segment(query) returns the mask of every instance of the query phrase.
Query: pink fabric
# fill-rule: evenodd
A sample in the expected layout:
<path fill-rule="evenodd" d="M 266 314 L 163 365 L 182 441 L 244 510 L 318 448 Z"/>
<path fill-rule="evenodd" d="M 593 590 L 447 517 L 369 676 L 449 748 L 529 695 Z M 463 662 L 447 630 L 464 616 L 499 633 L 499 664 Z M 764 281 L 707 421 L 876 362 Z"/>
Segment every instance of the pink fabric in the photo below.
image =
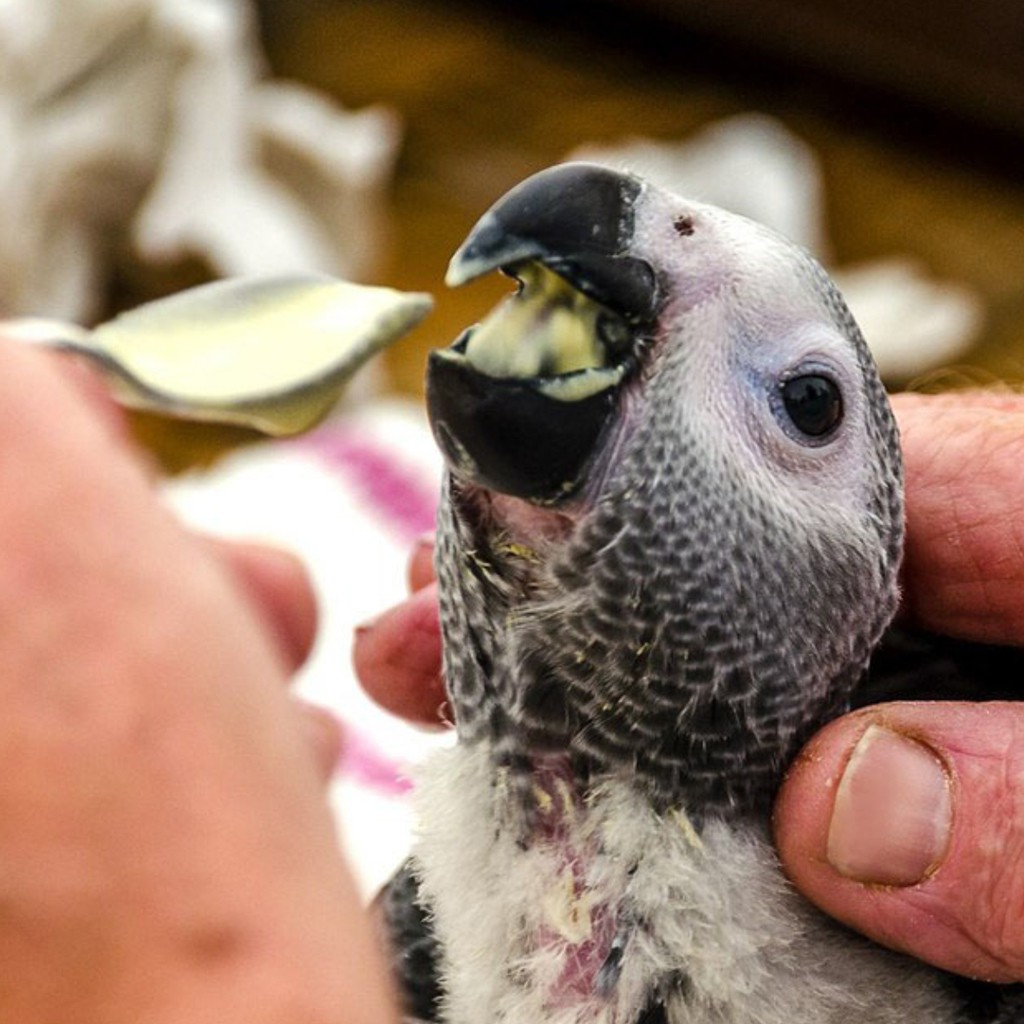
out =
<path fill-rule="evenodd" d="M 403 543 L 410 543 L 434 528 L 437 499 L 436 487 L 428 487 L 417 472 L 397 458 L 395 452 L 365 437 L 361 437 L 351 428 L 330 426 L 322 428 L 292 443 L 316 456 L 333 471 L 342 476 L 364 502 L 374 510 Z"/>
<path fill-rule="evenodd" d="M 394 535 L 401 544 L 409 544 L 434 528 L 436 509 L 436 487 L 427 488 L 420 473 L 402 461 L 394 450 L 363 436 L 353 427 L 329 425 L 293 442 L 297 448 L 313 455 L 342 480 Z M 343 721 L 344 743 L 337 771 L 342 776 L 388 797 L 402 797 L 411 790 L 411 782 L 404 767 L 381 750 L 375 740 L 347 721 Z"/>
<path fill-rule="evenodd" d="M 383 753 L 374 741 L 348 722 L 343 722 L 344 737 L 342 752 L 337 770 L 339 774 L 365 787 L 391 797 L 402 797 L 412 789 L 412 783 L 404 766 Z"/>

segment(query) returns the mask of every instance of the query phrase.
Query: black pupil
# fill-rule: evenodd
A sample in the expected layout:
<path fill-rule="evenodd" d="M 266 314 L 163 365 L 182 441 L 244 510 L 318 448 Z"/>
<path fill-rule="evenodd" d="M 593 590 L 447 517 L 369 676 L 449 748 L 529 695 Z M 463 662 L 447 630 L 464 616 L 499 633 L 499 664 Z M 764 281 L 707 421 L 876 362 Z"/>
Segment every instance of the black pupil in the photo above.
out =
<path fill-rule="evenodd" d="M 822 437 L 834 429 L 842 417 L 842 398 L 837 386 L 831 379 L 818 375 L 808 375 L 791 378 L 782 384 L 782 398 L 786 411 L 794 424 L 802 433 L 815 438 Z"/>

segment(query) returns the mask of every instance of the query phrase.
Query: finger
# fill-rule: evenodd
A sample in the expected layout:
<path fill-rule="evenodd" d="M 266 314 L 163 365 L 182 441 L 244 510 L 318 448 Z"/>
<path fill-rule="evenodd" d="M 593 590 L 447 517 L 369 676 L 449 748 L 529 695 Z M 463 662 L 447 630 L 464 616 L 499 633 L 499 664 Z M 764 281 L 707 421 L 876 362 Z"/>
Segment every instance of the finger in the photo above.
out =
<path fill-rule="evenodd" d="M 903 439 L 906 479 L 907 544 L 903 575 L 905 608 L 918 625 L 935 632 L 988 643 L 1024 644 L 1024 474 L 1024 397 L 1009 395 L 955 395 L 939 396 L 903 395 L 893 397 Z"/>
<path fill-rule="evenodd" d="M 441 674 L 441 646 L 436 587 L 431 585 L 420 590 L 412 597 L 357 630 L 353 652 L 353 659 L 357 677 L 371 697 L 388 710 L 421 724 L 439 726 L 449 721 Z"/>
<path fill-rule="evenodd" d="M 286 669 L 293 672 L 303 664 L 311 652 L 317 634 L 318 614 L 316 598 L 308 573 L 300 560 L 290 552 L 260 544 L 232 541 L 216 538 L 206 538 L 205 542 L 213 554 L 224 564 L 255 611 L 284 661 Z"/>
<path fill-rule="evenodd" d="M 828 913 L 882 943 L 957 973 L 1002 982 L 1024 979 L 1024 706 L 1010 703 L 974 704 L 905 703 L 877 706 L 832 722 L 812 741 L 793 766 L 780 793 L 775 816 L 776 841 L 785 870 L 799 890 Z"/>
<path fill-rule="evenodd" d="M 415 593 L 434 581 L 435 577 L 434 564 L 434 534 L 426 534 L 418 540 L 411 553 L 408 570 L 408 583 L 411 592 Z"/>

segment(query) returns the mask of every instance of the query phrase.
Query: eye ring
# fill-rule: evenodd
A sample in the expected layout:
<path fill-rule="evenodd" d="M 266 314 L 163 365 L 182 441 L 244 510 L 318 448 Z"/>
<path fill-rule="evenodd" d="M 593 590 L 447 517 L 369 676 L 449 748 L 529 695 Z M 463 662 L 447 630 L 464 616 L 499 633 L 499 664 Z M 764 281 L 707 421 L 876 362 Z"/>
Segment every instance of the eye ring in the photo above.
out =
<path fill-rule="evenodd" d="M 798 373 L 780 381 L 778 390 L 779 410 L 788 424 L 805 443 L 818 444 L 825 443 L 837 430 L 843 418 L 844 406 L 841 390 L 833 378 L 821 372 Z"/>

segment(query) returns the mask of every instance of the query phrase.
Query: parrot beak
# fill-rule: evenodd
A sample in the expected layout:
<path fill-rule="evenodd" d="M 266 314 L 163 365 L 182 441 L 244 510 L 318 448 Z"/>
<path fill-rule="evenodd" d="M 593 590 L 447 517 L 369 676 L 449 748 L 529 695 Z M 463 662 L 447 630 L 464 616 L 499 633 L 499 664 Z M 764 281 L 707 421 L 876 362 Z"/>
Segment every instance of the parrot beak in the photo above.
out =
<path fill-rule="evenodd" d="M 633 208 L 644 187 L 637 179 L 600 166 L 576 163 L 557 166 L 525 180 L 486 213 L 451 260 L 446 282 L 457 286 L 496 269 L 516 278 L 520 287 L 482 323 L 464 332 L 452 347 L 431 353 L 427 376 L 427 405 L 435 437 L 455 476 L 494 491 L 542 503 L 553 503 L 571 496 L 581 485 L 613 418 L 622 386 L 637 371 L 637 348 L 653 327 L 661 302 L 657 279 L 651 264 L 628 253 L 633 231 Z"/>

